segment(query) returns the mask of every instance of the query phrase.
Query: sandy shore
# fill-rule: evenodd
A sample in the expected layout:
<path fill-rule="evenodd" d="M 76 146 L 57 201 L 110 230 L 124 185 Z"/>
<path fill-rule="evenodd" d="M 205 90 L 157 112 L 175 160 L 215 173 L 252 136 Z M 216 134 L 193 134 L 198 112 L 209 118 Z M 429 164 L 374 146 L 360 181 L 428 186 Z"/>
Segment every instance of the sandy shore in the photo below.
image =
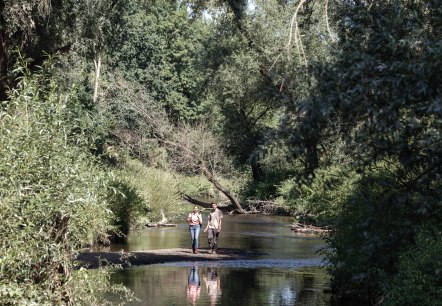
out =
<path fill-rule="evenodd" d="M 198 254 L 193 254 L 191 249 L 176 248 L 174 249 L 165 249 L 144 251 L 128 252 L 82 252 L 78 255 L 77 260 L 81 266 L 88 268 L 97 268 L 100 264 L 103 266 L 115 264 L 119 264 L 125 267 L 173 262 L 184 261 L 205 261 L 228 260 L 251 259 L 262 254 L 234 249 L 220 248 L 216 254 L 209 254 L 208 249 L 201 249 Z"/>

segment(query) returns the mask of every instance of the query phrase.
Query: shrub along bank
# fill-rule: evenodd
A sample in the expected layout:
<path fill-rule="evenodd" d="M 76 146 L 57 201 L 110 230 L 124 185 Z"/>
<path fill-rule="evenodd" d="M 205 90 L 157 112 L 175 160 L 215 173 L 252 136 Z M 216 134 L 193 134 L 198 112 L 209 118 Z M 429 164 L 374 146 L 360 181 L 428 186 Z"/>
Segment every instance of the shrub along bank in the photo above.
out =
<path fill-rule="evenodd" d="M 109 286 L 107 273 L 88 274 L 83 270 L 75 270 L 74 258 L 78 249 L 105 237 L 110 227 L 111 214 L 106 201 L 110 178 L 85 146 L 88 142 L 68 120 L 70 110 L 75 109 L 77 101 L 69 95 L 61 95 L 50 77 L 42 70 L 31 76 L 25 68 L 20 68 L 22 75 L 16 90 L 10 92 L 10 100 L 1 105 L 0 112 L 0 273 L 0 304 L 5 305 L 85 305 L 102 304 L 101 293 L 116 289 Z"/>

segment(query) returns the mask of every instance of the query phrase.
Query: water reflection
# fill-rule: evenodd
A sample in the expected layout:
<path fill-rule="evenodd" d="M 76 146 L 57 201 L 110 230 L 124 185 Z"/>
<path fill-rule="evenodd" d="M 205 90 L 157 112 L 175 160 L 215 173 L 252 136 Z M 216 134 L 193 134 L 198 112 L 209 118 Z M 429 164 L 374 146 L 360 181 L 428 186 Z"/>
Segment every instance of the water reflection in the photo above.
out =
<path fill-rule="evenodd" d="M 206 285 L 207 293 L 210 302 L 210 306 L 215 306 L 219 296 L 221 296 L 221 285 L 220 278 L 218 274 L 218 271 L 216 267 L 208 267 L 206 272 L 203 277 Z"/>
<path fill-rule="evenodd" d="M 197 266 L 193 266 L 190 270 L 188 280 L 187 294 L 187 298 L 191 305 L 195 305 L 200 296 L 201 287 L 198 267 Z"/>
<path fill-rule="evenodd" d="M 180 265 L 175 266 L 167 265 L 152 265 L 117 271 L 112 276 L 112 282 L 123 284 L 134 292 L 139 301 L 126 304 L 126 305 L 171 306 L 169 305 L 182 306 L 194 305 L 205 306 L 231 305 L 240 306 L 267 306 L 282 305 L 305 306 L 328 306 L 329 295 L 323 291 L 327 289 L 328 278 L 324 268 L 318 267 L 254 268 L 222 267 L 216 265 L 216 263 L 188 262 L 188 266 Z"/>
<path fill-rule="evenodd" d="M 255 259 L 208 262 L 197 261 L 168 263 L 159 265 L 142 266 L 115 272 L 112 276 L 111 282 L 122 284 L 131 289 L 141 301 L 125 304 L 127 305 L 170 306 L 184 306 L 193 305 L 197 306 L 216 305 L 257 306 L 289 305 L 302 306 L 329 306 L 329 296 L 323 291 L 328 289 L 328 276 L 323 266 L 322 257 L 316 251 L 325 245 L 323 241 L 317 236 L 302 235 L 291 232 L 289 226 L 291 219 L 280 217 L 245 215 L 246 216 L 226 215 L 223 222 L 223 234 L 221 253 L 223 247 L 258 252 L 262 255 Z M 150 229 L 128 236 L 128 245 L 112 245 L 113 250 L 139 250 L 170 248 L 189 248 L 188 225 L 183 224 L 173 228 Z M 203 241 L 201 248 L 207 248 L 207 242 Z"/>

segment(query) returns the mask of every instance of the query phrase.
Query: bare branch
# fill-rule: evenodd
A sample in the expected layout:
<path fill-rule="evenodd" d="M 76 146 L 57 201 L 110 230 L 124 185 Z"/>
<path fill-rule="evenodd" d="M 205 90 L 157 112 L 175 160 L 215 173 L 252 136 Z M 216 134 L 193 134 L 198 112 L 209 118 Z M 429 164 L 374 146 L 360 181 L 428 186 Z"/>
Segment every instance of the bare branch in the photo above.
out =
<path fill-rule="evenodd" d="M 306 1 L 307 0 L 300 0 L 291 19 L 288 41 L 286 47 L 288 54 L 289 54 L 290 47 L 292 42 L 293 33 L 293 29 L 294 27 L 295 44 L 298 50 L 298 53 L 303 56 L 305 66 L 307 66 L 307 61 L 304 50 L 303 44 L 302 42 L 300 33 L 297 19 L 299 11 L 302 7 Z"/>
<path fill-rule="evenodd" d="M 324 0 L 326 1 L 325 4 L 325 14 L 326 24 L 327 30 L 332 41 L 336 41 L 335 40 L 332 34 L 330 27 L 328 15 L 328 6 L 329 0 Z"/>

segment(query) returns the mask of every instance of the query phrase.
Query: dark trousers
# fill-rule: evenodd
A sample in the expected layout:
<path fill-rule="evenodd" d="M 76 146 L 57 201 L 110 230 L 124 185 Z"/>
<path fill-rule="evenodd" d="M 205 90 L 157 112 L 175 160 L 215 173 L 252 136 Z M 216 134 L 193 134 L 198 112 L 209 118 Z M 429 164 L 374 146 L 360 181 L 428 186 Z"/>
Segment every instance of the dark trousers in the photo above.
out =
<path fill-rule="evenodd" d="M 219 231 L 216 229 L 209 228 L 208 231 L 208 240 L 209 248 L 216 251 L 217 249 L 218 241 Z"/>

